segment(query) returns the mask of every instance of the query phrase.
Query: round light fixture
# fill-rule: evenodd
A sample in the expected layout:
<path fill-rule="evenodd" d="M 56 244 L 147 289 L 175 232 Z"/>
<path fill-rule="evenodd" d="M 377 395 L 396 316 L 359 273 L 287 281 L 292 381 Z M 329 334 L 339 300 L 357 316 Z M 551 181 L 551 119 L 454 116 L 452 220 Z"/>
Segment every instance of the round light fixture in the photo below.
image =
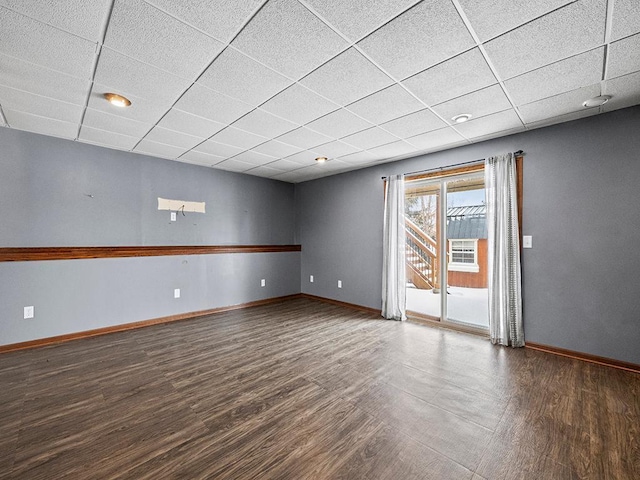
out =
<path fill-rule="evenodd" d="M 456 123 L 463 123 L 468 121 L 473 116 L 470 114 L 460 114 L 453 117 L 452 116 L 452 120 Z"/>
<path fill-rule="evenodd" d="M 327 157 L 319 157 L 315 158 L 316 162 L 321 163 L 323 163 L 327 161 L 328 160 Z"/>
<path fill-rule="evenodd" d="M 585 101 L 582 105 L 586 108 L 596 107 L 599 106 L 603 105 L 609 101 L 611 97 L 610 95 L 600 95 L 602 96 L 597 96 L 589 99 Z"/>
<path fill-rule="evenodd" d="M 123 108 L 123 107 L 127 107 L 131 105 L 131 101 L 125 97 L 118 94 L 112 93 L 105 93 L 104 95 L 105 99 L 115 106 Z"/>

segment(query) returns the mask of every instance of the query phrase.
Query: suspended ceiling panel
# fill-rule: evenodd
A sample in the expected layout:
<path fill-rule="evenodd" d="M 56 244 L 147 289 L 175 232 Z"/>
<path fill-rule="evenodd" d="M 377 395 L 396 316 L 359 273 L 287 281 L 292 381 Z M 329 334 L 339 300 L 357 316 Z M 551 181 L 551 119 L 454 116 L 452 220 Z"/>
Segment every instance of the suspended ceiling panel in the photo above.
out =
<path fill-rule="evenodd" d="M 606 112 L 640 104 L 640 3 L 636 0 L 381 0 L 92 0 L 0 0 L 0 125 L 163 158 L 293 182 L 298 182 Z M 108 91 L 125 95 L 133 105 L 117 109 L 103 98 Z M 612 97 L 604 106 L 586 109 L 581 102 L 604 93 Z M 451 118 L 464 112 L 472 116 L 467 123 L 456 124 Z M 328 156 L 329 162 L 316 164 L 315 157 Z"/>

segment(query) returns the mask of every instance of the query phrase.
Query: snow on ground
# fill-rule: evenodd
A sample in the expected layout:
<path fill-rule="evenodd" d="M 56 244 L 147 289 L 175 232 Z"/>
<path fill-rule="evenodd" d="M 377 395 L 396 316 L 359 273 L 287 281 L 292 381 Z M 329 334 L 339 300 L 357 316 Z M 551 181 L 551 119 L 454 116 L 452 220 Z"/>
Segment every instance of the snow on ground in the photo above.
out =
<path fill-rule="evenodd" d="M 488 289 L 469 288 L 457 287 L 448 287 L 448 320 L 488 328 Z M 440 294 L 435 294 L 430 290 L 422 290 L 408 285 L 406 289 L 406 309 L 416 312 L 437 317 L 440 317 Z"/>

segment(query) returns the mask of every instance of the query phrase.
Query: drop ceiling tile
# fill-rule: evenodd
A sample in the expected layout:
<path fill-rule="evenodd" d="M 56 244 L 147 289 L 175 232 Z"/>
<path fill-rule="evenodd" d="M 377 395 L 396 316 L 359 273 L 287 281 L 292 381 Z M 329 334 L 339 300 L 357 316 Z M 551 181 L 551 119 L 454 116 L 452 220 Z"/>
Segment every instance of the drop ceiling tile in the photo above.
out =
<path fill-rule="evenodd" d="M 185 24 L 141 0 L 116 0 L 112 12 L 104 43 L 108 47 L 141 61 L 192 80 L 201 72 L 222 49 L 223 44 Z"/>
<path fill-rule="evenodd" d="M 275 160 L 273 157 L 265 155 L 252 151 L 247 151 L 242 153 L 235 156 L 232 160 L 239 161 L 256 166 L 263 165 L 271 162 Z"/>
<path fill-rule="evenodd" d="M 210 137 L 224 128 L 226 124 L 209 120 L 205 118 L 185 112 L 173 107 L 160 121 L 158 125 L 162 127 L 181 132 L 190 134 L 204 138 Z"/>
<path fill-rule="evenodd" d="M 111 0 L 99 0 L 88 2 L 84 0 L 67 0 L 63 1 L 49 0 L 33 0 L 29 1 L 21 0 L 0 0 L 0 4 L 39 21 L 66 31 L 94 42 L 100 41 L 102 26 L 109 12 Z"/>
<path fill-rule="evenodd" d="M 595 108 L 585 109 L 567 114 L 560 115 L 555 117 L 546 118 L 543 120 L 527 124 L 528 130 L 544 127 L 576 120 L 587 117 L 597 115 L 599 112 L 599 108 Z"/>
<path fill-rule="evenodd" d="M 419 110 L 423 109 L 424 105 L 405 90 L 399 85 L 394 85 L 379 92 L 375 93 L 348 106 L 349 110 L 371 122 L 376 124 L 383 123 Z"/>
<path fill-rule="evenodd" d="M 0 54 L 0 84 L 30 92 L 35 94 L 50 97 L 62 101 L 80 105 L 84 105 L 91 87 L 91 81 L 81 79 L 6 55 Z"/>
<path fill-rule="evenodd" d="M 338 158 L 344 162 L 350 164 L 360 165 L 370 163 L 380 159 L 380 156 L 375 154 L 368 151 L 361 151 Z"/>
<path fill-rule="evenodd" d="M 396 16 L 405 9 L 414 4 L 416 0 L 378 0 L 373 8 L 370 0 L 308 0 L 307 3 L 326 20 L 348 37 L 354 42 L 369 33 Z"/>
<path fill-rule="evenodd" d="M 332 159 L 351 153 L 355 152 L 362 149 L 345 143 L 340 141 L 334 141 L 326 144 L 320 145 L 314 148 L 320 152 L 322 156 Z"/>
<path fill-rule="evenodd" d="M 300 166 L 311 165 L 315 165 L 317 162 L 314 160 L 321 154 L 314 150 L 306 150 L 285 158 L 284 160 L 298 164 Z"/>
<path fill-rule="evenodd" d="M 533 20 L 551 11 L 569 3 L 574 0 L 484 0 L 480 2 L 476 0 L 458 0 L 461 6 L 476 33 L 482 42 L 487 40 Z"/>
<path fill-rule="evenodd" d="M 419 98 L 428 105 L 434 105 L 488 86 L 496 83 L 497 81 L 479 49 L 475 48 L 415 75 L 401 82 Z"/>
<path fill-rule="evenodd" d="M 220 143 L 237 147 L 246 150 L 266 142 L 268 138 L 258 135 L 252 133 L 247 131 L 232 127 L 227 127 L 211 137 L 211 140 Z"/>
<path fill-rule="evenodd" d="M 400 80 L 458 54 L 474 46 L 474 42 L 452 2 L 437 0 L 424 0 L 367 37 L 358 44 L 376 63 L 380 65 L 395 78 Z"/>
<path fill-rule="evenodd" d="M 442 129 L 437 130 L 421 134 L 407 139 L 408 142 L 421 150 L 428 150 L 437 148 L 451 144 L 459 144 L 466 141 L 463 137 L 451 127 L 447 127 Z"/>
<path fill-rule="evenodd" d="M 638 34 L 610 44 L 609 55 L 609 61 L 607 73 L 607 78 L 610 79 L 640 70 L 640 34 Z"/>
<path fill-rule="evenodd" d="M 298 84 L 294 84 L 265 103 L 260 108 L 266 111 L 300 124 L 305 124 L 313 120 L 339 108 L 337 105 L 329 101 L 310 90 Z"/>
<path fill-rule="evenodd" d="M 511 109 L 489 115 L 454 126 L 461 134 L 468 138 L 480 137 L 503 131 L 512 130 L 519 128 L 523 130 L 525 129 L 514 109 Z"/>
<path fill-rule="evenodd" d="M 307 124 L 307 127 L 324 134 L 332 138 L 338 138 L 372 127 L 371 123 L 357 116 L 345 109 L 340 109 L 316 120 Z M 326 139 L 322 144 L 328 141 Z M 314 146 L 309 144 L 309 147 Z"/>
<path fill-rule="evenodd" d="M 516 105 L 521 105 L 598 82 L 602 76 L 602 71 L 604 48 L 601 47 L 537 69 L 505 81 L 505 87 L 510 94 Z"/>
<path fill-rule="evenodd" d="M 283 158 L 294 154 L 299 152 L 301 148 L 293 146 L 280 142 L 276 140 L 272 140 L 255 147 L 251 150 L 264 154 L 272 156 L 278 158 Z"/>
<path fill-rule="evenodd" d="M 101 51 L 99 58 L 94 81 L 101 84 L 108 85 L 114 88 L 115 92 L 126 96 L 130 95 L 150 99 L 158 99 L 163 102 L 175 102 L 186 89 L 191 85 L 191 81 L 174 75 L 104 47 Z"/>
<path fill-rule="evenodd" d="M 640 2 L 637 0 L 616 0 L 613 6 L 613 16 L 611 40 L 617 40 L 630 35 L 640 32 Z"/>
<path fill-rule="evenodd" d="M 290 160 L 284 159 L 280 159 L 275 161 L 268 164 L 269 167 L 283 171 L 290 171 L 295 170 L 301 168 L 300 164 Z"/>
<path fill-rule="evenodd" d="M 174 107 L 180 110 L 215 121 L 224 123 L 228 123 L 232 122 L 248 112 L 253 108 L 252 106 L 197 84 L 195 84 L 175 103 Z"/>
<path fill-rule="evenodd" d="M 212 155 L 225 158 L 231 157 L 240 153 L 245 149 L 219 143 L 214 141 L 209 140 L 197 146 L 195 151 Z"/>
<path fill-rule="evenodd" d="M 144 139 L 139 142 L 139 144 L 132 150 L 137 153 L 141 153 L 164 158 L 175 159 L 184 153 L 187 149 L 170 145 L 164 144 Z"/>
<path fill-rule="evenodd" d="M 397 137 L 377 127 L 374 127 L 345 137 L 342 140 L 361 149 L 369 149 L 399 140 Z"/>
<path fill-rule="evenodd" d="M 263 0 L 191 0 L 187 2 L 172 0 L 146 0 L 150 3 L 191 25 L 201 30 L 223 42 L 228 42 L 259 5 L 263 3 Z"/>
<path fill-rule="evenodd" d="M 245 172 L 246 174 L 258 176 L 266 178 L 272 178 L 283 173 L 283 171 L 278 169 L 272 168 L 268 165 L 266 166 L 262 165 L 264 166 L 259 166 Z"/>
<path fill-rule="evenodd" d="M 308 149 L 332 140 L 332 138 L 304 127 L 302 127 L 285 134 L 277 138 L 277 140 L 303 149 Z"/>
<path fill-rule="evenodd" d="M 561 115 L 584 110 L 582 103 L 586 100 L 590 98 L 601 94 L 600 84 L 595 84 L 551 97 L 524 105 L 518 107 L 526 124 L 532 123 Z"/>
<path fill-rule="evenodd" d="M 299 78 L 331 58 L 347 46 L 345 41 L 296 0 L 270 0 L 232 42 L 233 46 L 294 80 Z"/>
<path fill-rule="evenodd" d="M 112 87 L 95 83 L 89 98 L 88 107 L 106 113 L 134 120 L 152 125 L 156 123 L 171 106 L 171 102 L 162 103 L 154 100 L 131 96 L 127 96 L 132 103 L 128 108 L 121 108 L 114 106 L 104 99 L 104 93 L 113 92 Z"/>
<path fill-rule="evenodd" d="M 292 183 L 296 183 L 301 176 L 301 175 L 295 172 L 286 172 L 280 174 L 273 177 L 273 179 L 285 182 Z"/>
<path fill-rule="evenodd" d="M 76 124 L 16 111 L 3 108 L 4 114 L 9 126 L 16 129 L 29 131 L 40 134 L 70 139 L 75 139 L 78 131 L 78 125 Z"/>
<path fill-rule="evenodd" d="M 0 52 L 12 56 L 83 79 L 91 79 L 93 61 L 96 51 L 95 43 L 37 21 L 2 7 L 0 7 Z M 49 47 L 55 44 L 55 48 Z"/>
<path fill-rule="evenodd" d="M 183 133 L 156 126 L 145 136 L 145 140 L 147 140 L 182 148 L 186 150 L 193 148 L 203 142 L 204 138 L 197 137 Z"/>
<path fill-rule="evenodd" d="M 461 114 L 471 114 L 474 118 L 478 118 L 493 113 L 507 109 L 512 107 L 499 84 L 465 95 L 433 107 L 434 111 L 448 122 L 454 124 L 452 117 Z"/>
<path fill-rule="evenodd" d="M 80 131 L 79 140 L 112 148 L 115 148 L 123 150 L 131 150 L 139 142 L 140 138 L 104 130 L 93 128 L 83 125 Z"/>
<path fill-rule="evenodd" d="M 226 157 L 214 155 L 209 154 L 194 150 L 190 150 L 182 155 L 180 158 L 182 161 L 182 159 L 202 165 L 206 165 L 209 166 L 214 165 L 224 160 Z"/>
<path fill-rule="evenodd" d="M 501 78 L 504 80 L 562 59 L 599 46 L 603 44 L 606 8 L 606 0 L 581 0 L 546 15 L 488 42 L 484 46 L 488 55 Z"/>
<path fill-rule="evenodd" d="M 235 159 L 229 159 L 214 165 L 214 168 L 224 170 L 235 172 L 244 172 L 250 169 L 255 167 L 255 165 L 237 160 Z"/>
<path fill-rule="evenodd" d="M 0 104 L 5 108 L 13 110 L 72 123 L 79 124 L 84 109 L 83 106 L 58 101 L 51 98 L 37 95 L 4 86 L 0 86 Z"/>
<path fill-rule="evenodd" d="M 436 115 L 428 109 L 424 109 L 419 111 L 382 124 L 381 127 L 393 134 L 401 138 L 406 138 L 419 134 L 445 127 L 447 124 Z"/>
<path fill-rule="evenodd" d="M 232 48 L 226 48 L 222 54 L 216 58 L 199 79 L 198 83 L 219 92 L 256 106 L 262 103 L 289 85 L 291 81 L 285 77 L 265 66 L 253 60 Z"/>
<path fill-rule="evenodd" d="M 409 154 L 417 151 L 418 148 L 404 141 L 398 141 L 391 143 L 367 150 L 371 153 L 379 158 L 389 159 L 403 155 Z"/>
<path fill-rule="evenodd" d="M 110 114 L 87 107 L 83 121 L 83 127 L 90 127 L 96 129 L 117 133 L 124 135 L 137 137 L 139 139 L 143 137 L 154 125 L 137 121 L 117 115 Z"/>
<path fill-rule="evenodd" d="M 317 69 L 299 82 L 340 105 L 344 106 L 388 86 L 394 82 L 389 77 L 354 48 L 350 48 Z"/>
<path fill-rule="evenodd" d="M 337 172 L 345 170 L 350 168 L 351 166 L 346 163 L 339 160 L 334 159 L 326 162 L 322 164 L 318 164 L 316 168 L 326 171 Z"/>
<path fill-rule="evenodd" d="M 603 94 L 611 95 L 612 97 L 601 109 L 606 112 L 639 104 L 640 102 L 640 72 L 635 73 L 623 76 L 604 82 Z"/>
<path fill-rule="evenodd" d="M 260 109 L 256 109 L 235 122 L 232 126 L 266 137 L 273 138 L 295 129 L 300 125 L 296 124 L 275 116 Z"/>

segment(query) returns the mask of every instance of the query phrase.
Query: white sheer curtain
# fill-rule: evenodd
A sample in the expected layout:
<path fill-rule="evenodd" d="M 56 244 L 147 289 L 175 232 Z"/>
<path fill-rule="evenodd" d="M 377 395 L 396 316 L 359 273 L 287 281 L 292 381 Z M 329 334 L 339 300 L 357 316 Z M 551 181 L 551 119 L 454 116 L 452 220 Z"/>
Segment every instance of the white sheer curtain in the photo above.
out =
<path fill-rule="evenodd" d="M 382 310 L 382 316 L 388 319 L 401 320 L 406 320 L 406 300 L 405 251 L 404 191 L 404 175 L 395 175 L 387 178 L 385 194 L 383 244 Z"/>
<path fill-rule="evenodd" d="M 489 296 L 489 317 L 490 335 L 492 343 L 516 347 L 524 346 L 524 338 L 522 314 L 520 250 L 518 219 L 516 169 L 514 154 L 509 153 L 488 158 L 485 162 L 485 177 L 488 235 L 488 274 Z"/>

